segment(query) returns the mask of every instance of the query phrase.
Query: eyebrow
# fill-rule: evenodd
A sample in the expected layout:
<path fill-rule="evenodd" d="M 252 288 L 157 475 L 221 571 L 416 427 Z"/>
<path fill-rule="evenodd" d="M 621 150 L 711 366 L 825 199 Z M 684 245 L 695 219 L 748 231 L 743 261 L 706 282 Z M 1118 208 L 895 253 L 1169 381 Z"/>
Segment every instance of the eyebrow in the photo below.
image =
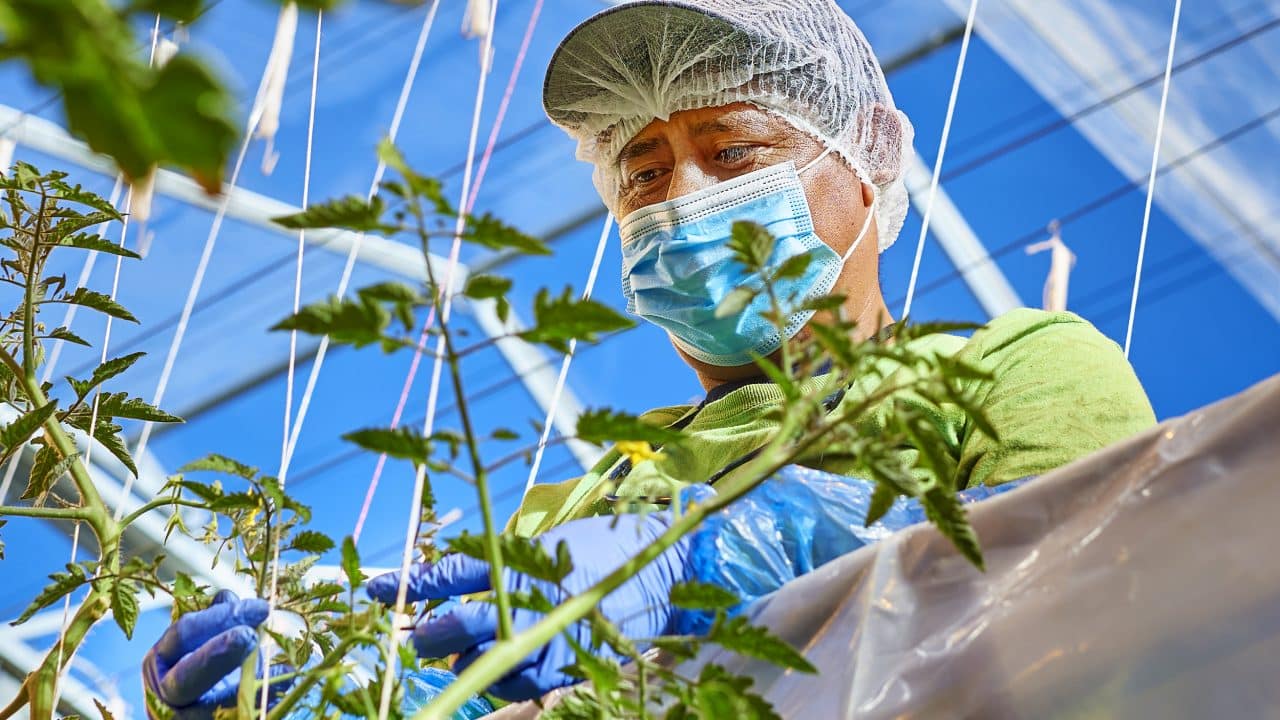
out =
<path fill-rule="evenodd" d="M 630 142 L 620 151 L 617 161 L 619 166 L 625 161 L 637 159 L 659 148 L 666 141 L 656 138 L 651 139 L 641 140 Z"/>

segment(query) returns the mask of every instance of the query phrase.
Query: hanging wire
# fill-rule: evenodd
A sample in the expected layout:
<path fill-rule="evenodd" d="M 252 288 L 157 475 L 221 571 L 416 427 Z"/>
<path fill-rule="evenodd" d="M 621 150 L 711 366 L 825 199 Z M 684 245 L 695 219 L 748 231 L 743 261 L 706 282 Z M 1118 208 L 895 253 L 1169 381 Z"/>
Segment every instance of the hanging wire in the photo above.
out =
<path fill-rule="evenodd" d="M 323 20 L 323 11 L 317 8 L 305 154 L 303 182 L 300 208 L 304 211 L 309 207 L 310 185 L 314 143 L 316 105 Z M 291 418 L 297 350 L 297 329 L 290 331 L 290 350 L 286 383 L 286 396 L 283 417 L 280 469 L 278 479 L 281 492 L 285 492 L 287 481 L 287 468 L 289 461 Z M 264 627 L 270 627 L 277 597 L 281 548 L 280 523 L 277 523 L 274 541 L 268 536 L 268 542 L 272 544 L 272 561 L 268 595 L 268 609 Z M 300 229 L 298 235 L 294 289 L 292 308 L 294 315 L 300 310 L 301 289 L 306 241 L 306 229 Z M 259 698 L 260 720 L 266 720 L 268 711 L 268 697 L 270 686 L 269 673 L 265 673 Z M 259 656 L 265 659 L 269 656 L 270 636 L 264 633 Z M 276 92 L 282 97 L 284 78 L 279 77 Z M 269 156 L 273 153 L 270 144 L 267 151 Z"/>
<path fill-rule="evenodd" d="M 525 492 L 532 488 L 536 481 L 537 475 L 556 415 L 558 407 L 566 382 L 569 369 L 577 348 L 577 339 L 572 339 L 569 344 L 568 351 L 564 356 L 543 425 L 542 431 L 526 482 Z M 602 259 L 614 221 L 612 214 L 607 214 L 600 234 L 592 264 L 582 296 L 584 300 L 590 298 L 595 284 Z"/>
<path fill-rule="evenodd" d="M 470 193 L 464 195 L 462 215 L 467 216 L 472 212 L 490 160 L 497 144 L 499 135 L 532 38 L 543 6 L 543 0 L 536 0 L 494 121 Z M 391 427 L 397 428 L 408 400 L 436 314 L 433 306 L 422 329 L 392 418 Z M 387 453 L 381 453 L 379 457 L 365 494 L 353 532 L 353 543 L 358 544 L 374 497 L 388 458 Z M 487 64 L 481 74 L 487 74 Z M 474 145 L 468 159 L 474 154 Z"/>
<path fill-rule="evenodd" d="M 233 196 L 254 133 L 263 114 L 269 78 L 269 74 L 265 73 L 259 85 L 246 125 L 246 129 L 230 175 L 223 190 L 223 198 L 214 216 L 159 378 L 151 404 L 157 407 L 161 405 L 201 287 L 207 271 L 226 214 Z M 145 421 L 134 451 L 134 456 L 143 460 L 154 422 Z M 115 510 L 115 518 L 117 522 L 123 515 L 123 508 L 132 491 L 134 476 L 129 474 L 122 485 L 120 497 Z"/>
<path fill-rule="evenodd" d="M 1226 145 L 1249 132 L 1265 125 L 1280 116 L 1280 105 L 1271 110 L 1244 123 L 1175 159 L 1165 164 L 1159 171 L 1161 175 L 1171 172 L 1207 153 Z M 942 275 L 921 287 L 916 295 L 922 296 L 938 290 L 973 269 L 995 260 L 1043 236 L 1045 229 L 1041 226 L 1007 243 L 987 252 L 972 262 Z M 1118 200 L 1142 185 L 1139 181 L 1126 181 L 1058 217 L 1063 226 L 1085 217 Z"/>
<path fill-rule="evenodd" d="M 929 192 L 913 264 L 906 298 L 902 315 L 904 319 L 909 316 L 922 257 L 930 223 L 933 206 L 936 196 L 959 91 L 975 20 L 978 0 L 971 0 L 959 56 L 957 63 L 936 159 L 931 179 Z"/>
<path fill-rule="evenodd" d="M 412 500 L 410 504 L 394 611 L 396 617 L 403 613 L 406 599 L 408 573 L 414 545 L 418 534 L 426 468 L 424 463 L 416 468 Z M 464 172 L 460 203 L 464 206 L 469 195 L 472 178 L 471 162 L 475 152 L 487 78 L 491 60 L 493 32 L 489 32 L 483 37 L 481 53 L 482 62 L 476 89 L 467 153 L 469 167 Z M 461 211 L 456 220 L 454 235 L 441 296 L 442 304 L 439 321 L 442 326 L 448 324 L 453 298 L 452 287 L 459 256 L 462 237 L 465 231 L 467 214 Z M 445 334 L 441 333 L 437 341 L 423 433 L 423 437 L 430 437 L 433 432 L 440 378 L 443 366 Z M 388 634 L 385 656 L 387 660 L 382 683 L 378 720 L 386 720 L 390 706 L 397 645 L 400 633 L 393 632 Z M 499 3 L 495 0 L 491 3 L 489 27 L 494 28 Z"/>
<path fill-rule="evenodd" d="M 388 133 L 388 140 L 394 143 L 398 135 L 410 94 L 420 66 L 427 39 L 434 23 L 440 0 L 433 0 L 424 20 L 396 106 Z M 286 471 L 296 449 L 297 441 L 305 420 L 319 375 L 324 363 L 331 339 L 326 335 L 320 341 L 300 403 L 296 418 L 289 436 L 286 461 L 282 466 L 282 471 Z M 345 297 L 356 262 L 366 234 L 358 233 L 348 253 L 336 292 L 337 297 Z M 376 194 L 386 170 L 386 162 L 380 159 L 376 166 L 374 176 L 366 196 L 369 200 Z"/>
<path fill-rule="evenodd" d="M 1147 189 L 1142 227 L 1136 264 L 1131 301 L 1124 343 L 1124 354 L 1127 360 L 1130 354 L 1132 337 L 1147 242 L 1156 179 L 1159 171 L 1159 160 L 1162 144 L 1168 97 L 1171 81 L 1178 29 L 1181 14 L 1182 0 L 1175 0 L 1174 12 L 1171 26 L 1169 47 L 1158 114 L 1156 132 Z"/>

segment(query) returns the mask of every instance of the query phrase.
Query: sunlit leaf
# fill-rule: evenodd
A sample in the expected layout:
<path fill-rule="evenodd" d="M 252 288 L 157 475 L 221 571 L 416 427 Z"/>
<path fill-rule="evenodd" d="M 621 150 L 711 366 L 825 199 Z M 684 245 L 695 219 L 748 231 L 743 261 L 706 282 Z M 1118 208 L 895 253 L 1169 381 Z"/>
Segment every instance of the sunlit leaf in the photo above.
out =
<path fill-rule="evenodd" d="M 776 240 L 763 225 L 749 221 L 735 221 L 732 227 L 730 239 L 727 246 L 736 261 L 744 266 L 749 273 L 759 273 L 764 267 L 772 253 Z"/>
<path fill-rule="evenodd" d="M 384 453 L 392 457 L 409 460 L 417 464 L 425 463 L 431 455 L 432 441 L 422 436 L 420 432 L 408 427 L 397 428 L 367 428 L 343 434 L 342 438 L 364 449 L 378 453 Z"/>
<path fill-rule="evenodd" d="M 724 318 L 738 315 L 748 307 L 760 291 L 746 286 L 739 286 L 730 292 L 715 308 L 714 314 L 715 318 Z"/>
<path fill-rule="evenodd" d="M 43 497 L 66 472 L 78 456 L 73 454 L 70 458 L 63 458 L 56 449 L 48 445 L 44 445 L 37 451 L 33 460 L 27 487 L 22 494 L 21 499 L 37 499 Z"/>
<path fill-rule="evenodd" d="M 187 464 L 179 468 L 178 472 L 183 473 L 201 471 L 216 472 L 235 476 L 250 480 L 254 479 L 258 474 L 258 470 L 228 457 L 217 454 L 210 454 L 202 458 Z"/>
<path fill-rule="evenodd" d="M 364 577 L 361 571 L 360 559 L 352 536 L 348 536 L 343 539 L 341 554 L 341 566 L 350 586 L 354 589 L 360 586 L 364 582 Z"/>
<path fill-rule="evenodd" d="M 78 564 L 67 564 L 67 572 L 57 572 L 49 575 L 51 583 L 43 589 L 11 625 L 19 625 L 25 622 L 38 612 L 85 584 L 88 580 L 84 567 Z"/>
<path fill-rule="evenodd" d="M 296 330 L 315 336 L 329 336 L 331 341 L 360 347 L 381 341 L 391 321 L 390 314 L 381 304 L 361 299 L 345 299 L 332 297 L 327 300 L 309 305 L 273 326 L 271 330 Z"/>
<path fill-rule="evenodd" d="M 323 202 L 313 203 L 301 212 L 272 218 L 274 223 L 290 229 L 320 229 L 333 228 L 344 229 L 356 232 L 372 232 L 382 234 L 393 234 L 399 231 L 398 227 L 383 223 L 381 219 L 385 208 L 383 200 L 377 196 L 367 200 L 363 197 L 352 195 Z"/>
<path fill-rule="evenodd" d="M 534 310 L 534 327 L 521 333 L 520 337 L 529 342 L 546 344 L 563 352 L 567 352 L 567 342 L 575 339 L 593 343 L 598 342 L 600 334 L 614 332 L 634 327 L 635 323 L 608 306 L 593 300 L 576 298 L 568 287 L 559 297 L 552 296 L 544 287 L 536 296 Z"/>
<path fill-rule="evenodd" d="M 504 296 L 512 286 L 512 282 L 509 278 L 485 274 L 478 274 L 469 276 L 463 294 L 469 298 L 478 299 L 498 298 Z"/>
<path fill-rule="evenodd" d="M 6 452 L 10 452 L 27 441 L 54 413 L 56 409 L 56 401 L 51 401 L 43 406 L 26 412 L 0 430 L 0 445 Z"/>
<path fill-rule="evenodd" d="M 334 541 L 326 535 L 318 531 L 304 530 L 293 535 L 285 549 L 318 554 L 326 553 L 335 547 Z"/>
<path fill-rule="evenodd" d="M 139 607 L 135 592 L 135 586 L 133 582 L 125 579 L 118 579 L 111 584 L 110 604 L 114 619 L 128 640 L 132 638 L 133 630 L 136 624 L 139 612 Z"/>
<path fill-rule="evenodd" d="M 765 629 L 751 625 L 745 616 L 738 616 L 726 619 L 722 615 L 714 624 L 707 636 L 708 640 L 736 653 L 770 662 L 781 667 L 807 673 L 816 673 L 817 669 L 797 650 Z"/>
<path fill-rule="evenodd" d="M 58 327 L 49 332 L 44 338 L 58 340 L 88 347 L 89 343 L 65 327 Z"/>
<path fill-rule="evenodd" d="M 469 216 L 463 236 L 463 239 L 483 246 L 493 250 L 509 250 L 528 255 L 550 255 L 551 251 L 544 243 L 498 220 L 488 213 L 478 216 Z"/>
<path fill-rule="evenodd" d="M 677 431 L 655 424 L 640 417 L 606 408 L 585 410 L 578 418 L 576 432 L 578 439 L 597 444 L 621 441 L 644 441 L 654 444 L 663 444 L 678 441 L 682 435 Z"/>
<path fill-rule="evenodd" d="M 691 581 L 674 585 L 670 592 L 670 599 L 673 605 L 683 608 L 701 610 L 728 609 L 740 603 L 741 599 L 734 593 L 715 584 Z"/>
<path fill-rule="evenodd" d="M 75 304 L 97 310 L 115 318 L 137 323 L 137 318 L 108 295 L 81 287 L 55 302 Z"/>
<path fill-rule="evenodd" d="M 61 246 L 73 247 L 131 258 L 140 260 L 141 256 L 134 252 L 125 248 L 119 244 L 100 237 L 95 233 L 84 233 L 66 236 L 60 239 L 57 244 Z"/>

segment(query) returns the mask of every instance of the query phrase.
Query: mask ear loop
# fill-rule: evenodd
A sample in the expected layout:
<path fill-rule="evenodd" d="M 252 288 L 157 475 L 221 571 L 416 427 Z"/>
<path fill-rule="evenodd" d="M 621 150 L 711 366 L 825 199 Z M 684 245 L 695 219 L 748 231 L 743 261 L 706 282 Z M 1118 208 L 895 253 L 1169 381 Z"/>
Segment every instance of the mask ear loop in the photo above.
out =
<path fill-rule="evenodd" d="M 824 159 L 833 152 L 833 148 L 831 146 L 827 146 L 821 154 L 811 161 L 800 168 L 797 172 L 798 175 L 802 174 L 813 167 Z"/>
<path fill-rule="evenodd" d="M 841 259 L 842 268 L 849 259 L 861 244 L 868 232 L 871 221 L 874 217 L 876 208 L 879 198 L 879 194 L 878 190 L 873 190 L 873 202 L 868 206 L 864 223 L 855 241 L 845 253 Z"/>

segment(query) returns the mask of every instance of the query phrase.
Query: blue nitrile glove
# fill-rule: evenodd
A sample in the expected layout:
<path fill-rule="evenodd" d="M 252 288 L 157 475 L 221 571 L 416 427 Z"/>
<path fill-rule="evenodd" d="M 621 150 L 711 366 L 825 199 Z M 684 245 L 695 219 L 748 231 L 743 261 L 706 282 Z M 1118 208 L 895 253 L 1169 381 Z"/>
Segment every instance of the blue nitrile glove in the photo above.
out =
<path fill-rule="evenodd" d="M 561 539 L 568 544 L 574 568 L 561 584 L 568 594 L 580 594 L 643 549 L 667 529 L 671 521 L 668 513 L 595 517 L 572 521 L 542 534 L 537 540 L 555 557 L 555 547 Z M 670 588 L 685 579 L 688 538 L 682 539 L 604 599 L 599 609 L 629 638 L 651 638 L 666 633 L 673 614 L 668 599 Z M 494 644 L 497 630 L 497 608 L 488 602 L 469 602 L 414 628 L 413 641 L 419 656 L 435 658 L 461 653 L 453 668 L 460 673 Z M 498 697 L 512 701 L 537 698 L 552 689 L 578 682 L 560 670 L 575 661 L 574 650 L 561 634 L 547 645 L 530 655 L 489 690 Z M 488 563 L 461 555 L 449 555 L 434 565 L 418 564 L 411 569 L 407 584 L 408 600 L 440 599 L 491 590 Z M 556 586 L 507 570 L 504 576 L 507 591 L 527 591 L 536 587 L 555 605 L 567 598 Z M 386 604 L 394 604 L 399 574 L 394 571 L 372 579 L 366 587 L 370 597 Z M 541 613 L 516 608 L 512 615 L 515 632 L 529 628 L 541 618 Z M 567 630 L 580 645 L 589 646 L 590 632 L 587 623 L 578 623 Z M 599 649 L 599 655 L 618 658 L 607 645 Z"/>
<path fill-rule="evenodd" d="M 144 685 L 150 693 L 174 711 L 175 720 L 210 720 L 218 707 L 234 707 L 239 683 L 241 663 L 258 647 L 256 629 L 268 616 L 268 602 L 255 598 L 241 600 L 230 590 L 221 590 L 215 597 L 209 608 L 185 615 L 172 624 L 145 656 L 142 667 Z M 273 685 L 269 702 L 273 702 L 289 687 L 291 679 Z M 271 667 L 271 676 L 293 671 L 288 665 Z"/>
<path fill-rule="evenodd" d="M 790 580 L 807 573 L 840 556 L 876 542 L 900 530 L 927 520 L 918 500 L 899 497 L 881 519 L 866 528 L 864 524 L 876 483 L 794 465 L 785 467 L 724 510 L 709 515 L 698 530 L 690 535 L 688 579 L 718 585 L 736 594 L 743 602 L 729 612 L 739 612 L 754 600 L 774 591 Z M 715 614 L 704 611 L 679 611 L 671 629 L 680 634 L 704 634 L 710 627 Z M 994 487 L 980 486 L 967 489 L 957 494 L 963 503 L 977 502 L 1015 488 L 1032 479 L 1026 478 Z M 681 499 L 688 504 L 715 493 L 706 485 L 693 485 L 682 490 Z"/>

